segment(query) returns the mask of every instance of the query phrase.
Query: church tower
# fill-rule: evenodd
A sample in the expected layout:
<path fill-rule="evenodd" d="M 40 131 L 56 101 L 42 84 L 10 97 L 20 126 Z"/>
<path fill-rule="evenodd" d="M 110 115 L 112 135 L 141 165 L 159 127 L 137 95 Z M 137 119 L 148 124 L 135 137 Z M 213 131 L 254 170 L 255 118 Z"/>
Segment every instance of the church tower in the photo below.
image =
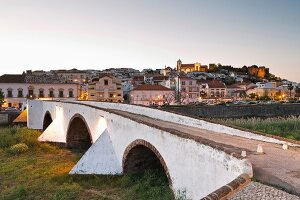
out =
<path fill-rule="evenodd" d="M 179 59 L 177 62 L 177 71 L 181 71 L 181 67 L 182 61 Z"/>

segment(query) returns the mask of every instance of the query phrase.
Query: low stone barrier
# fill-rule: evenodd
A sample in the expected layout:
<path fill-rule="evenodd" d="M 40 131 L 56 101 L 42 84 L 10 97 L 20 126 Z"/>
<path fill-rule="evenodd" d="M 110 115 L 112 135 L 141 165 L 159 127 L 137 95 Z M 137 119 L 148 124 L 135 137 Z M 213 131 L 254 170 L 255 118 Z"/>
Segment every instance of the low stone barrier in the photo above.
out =
<path fill-rule="evenodd" d="M 12 125 L 13 121 L 19 116 L 20 112 L 0 112 L 0 126 L 5 126 Z"/>
<path fill-rule="evenodd" d="M 195 116 L 203 118 L 233 118 L 256 117 L 284 117 L 293 115 L 294 116 L 300 116 L 300 104 L 265 104 L 261 105 L 233 105 L 227 106 L 223 105 L 209 106 L 168 106 L 161 108 L 167 111 L 171 111 L 184 114 L 191 116 Z"/>

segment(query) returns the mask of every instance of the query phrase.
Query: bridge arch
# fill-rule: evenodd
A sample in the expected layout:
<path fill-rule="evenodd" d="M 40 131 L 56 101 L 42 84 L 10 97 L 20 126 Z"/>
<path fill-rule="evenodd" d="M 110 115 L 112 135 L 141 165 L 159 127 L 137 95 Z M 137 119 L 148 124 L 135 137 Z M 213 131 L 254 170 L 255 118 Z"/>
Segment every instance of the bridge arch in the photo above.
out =
<path fill-rule="evenodd" d="M 70 119 L 67 131 L 67 135 L 66 142 L 68 148 L 80 150 L 87 150 L 92 144 L 92 138 L 90 130 L 85 119 L 82 115 L 78 114 L 76 114 Z"/>
<path fill-rule="evenodd" d="M 142 173 L 147 170 L 162 170 L 168 181 L 170 188 L 172 185 L 172 181 L 169 172 L 168 168 L 163 158 L 159 152 L 153 145 L 146 141 L 141 139 L 137 139 L 128 145 L 128 146 L 125 150 L 123 157 L 122 163 L 123 167 L 123 172 L 131 174 Z"/>
<path fill-rule="evenodd" d="M 50 112 L 48 111 L 47 110 L 44 116 L 43 123 L 43 131 L 45 131 L 50 124 L 51 124 L 53 120 Z"/>

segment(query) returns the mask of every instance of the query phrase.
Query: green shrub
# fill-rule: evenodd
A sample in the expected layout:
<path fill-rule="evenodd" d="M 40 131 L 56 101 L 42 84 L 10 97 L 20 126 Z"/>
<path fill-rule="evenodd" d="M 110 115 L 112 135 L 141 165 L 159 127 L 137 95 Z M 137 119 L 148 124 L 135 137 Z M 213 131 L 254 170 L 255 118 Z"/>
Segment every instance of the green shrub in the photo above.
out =
<path fill-rule="evenodd" d="M 15 144 L 16 142 L 16 140 L 14 136 L 4 133 L 0 133 L 0 148 L 7 148 Z"/>
<path fill-rule="evenodd" d="M 9 152 L 13 154 L 20 154 L 26 152 L 28 150 L 28 146 L 27 145 L 23 143 L 18 143 L 20 144 L 16 144 L 12 146 L 9 148 Z"/>
<path fill-rule="evenodd" d="M 7 128 L 0 130 L 0 148 L 7 148 L 14 145 L 19 143 L 23 143 L 25 144 L 32 149 L 34 148 L 38 148 L 42 145 L 41 144 L 37 139 L 40 134 L 41 134 L 39 131 L 35 130 L 31 130 L 27 128 L 15 127 L 9 127 L 11 128 Z"/>
<path fill-rule="evenodd" d="M 126 183 L 131 185 L 126 191 L 124 194 L 124 199 L 133 200 L 137 199 L 144 200 L 153 200 L 160 199 L 169 200 L 173 199 L 173 195 L 166 178 L 162 173 L 154 171 L 147 171 L 143 174 L 137 175 L 131 175 L 131 182 L 125 179 L 125 184 L 122 186 L 126 186 Z"/>
<path fill-rule="evenodd" d="M 279 118 L 265 118 L 267 119 L 259 118 L 235 119 L 224 119 L 220 121 L 223 122 L 223 123 L 240 127 L 265 133 L 270 134 L 271 134 L 283 137 L 296 140 L 300 140 L 300 117 L 291 116 L 287 118 L 277 117 Z"/>

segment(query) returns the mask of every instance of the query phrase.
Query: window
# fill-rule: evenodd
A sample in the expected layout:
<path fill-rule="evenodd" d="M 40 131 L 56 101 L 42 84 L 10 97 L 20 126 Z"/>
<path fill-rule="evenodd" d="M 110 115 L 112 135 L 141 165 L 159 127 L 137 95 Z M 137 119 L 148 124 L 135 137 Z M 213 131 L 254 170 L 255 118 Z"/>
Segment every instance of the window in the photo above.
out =
<path fill-rule="evenodd" d="M 185 85 L 185 81 L 182 81 L 182 85 Z"/>
<path fill-rule="evenodd" d="M 54 91 L 53 90 L 49 90 L 49 97 L 52 98 L 54 97 Z"/>
<path fill-rule="evenodd" d="M 39 97 L 42 98 L 44 97 L 44 91 L 45 90 L 41 89 L 39 91 Z"/>
<path fill-rule="evenodd" d="M 189 81 L 189 85 L 192 85 L 192 81 Z"/>
<path fill-rule="evenodd" d="M 22 89 L 18 89 L 18 97 L 21 98 L 23 97 L 23 90 Z"/>
<path fill-rule="evenodd" d="M 104 85 L 108 85 L 108 80 L 104 80 Z"/>
<path fill-rule="evenodd" d="M 110 94 L 110 97 L 113 97 L 113 94 Z"/>
<path fill-rule="evenodd" d="M 64 93 L 63 90 L 60 90 L 59 93 L 59 98 L 63 98 L 64 97 Z"/>
<path fill-rule="evenodd" d="M 28 91 L 28 95 L 32 97 L 33 95 L 33 89 L 29 89 Z"/>
<path fill-rule="evenodd" d="M 73 91 L 71 90 L 69 90 L 69 98 L 71 98 L 75 95 L 73 95 Z"/>
<path fill-rule="evenodd" d="M 12 90 L 13 89 L 8 89 L 7 93 L 7 97 L 13 97 Z"/>

